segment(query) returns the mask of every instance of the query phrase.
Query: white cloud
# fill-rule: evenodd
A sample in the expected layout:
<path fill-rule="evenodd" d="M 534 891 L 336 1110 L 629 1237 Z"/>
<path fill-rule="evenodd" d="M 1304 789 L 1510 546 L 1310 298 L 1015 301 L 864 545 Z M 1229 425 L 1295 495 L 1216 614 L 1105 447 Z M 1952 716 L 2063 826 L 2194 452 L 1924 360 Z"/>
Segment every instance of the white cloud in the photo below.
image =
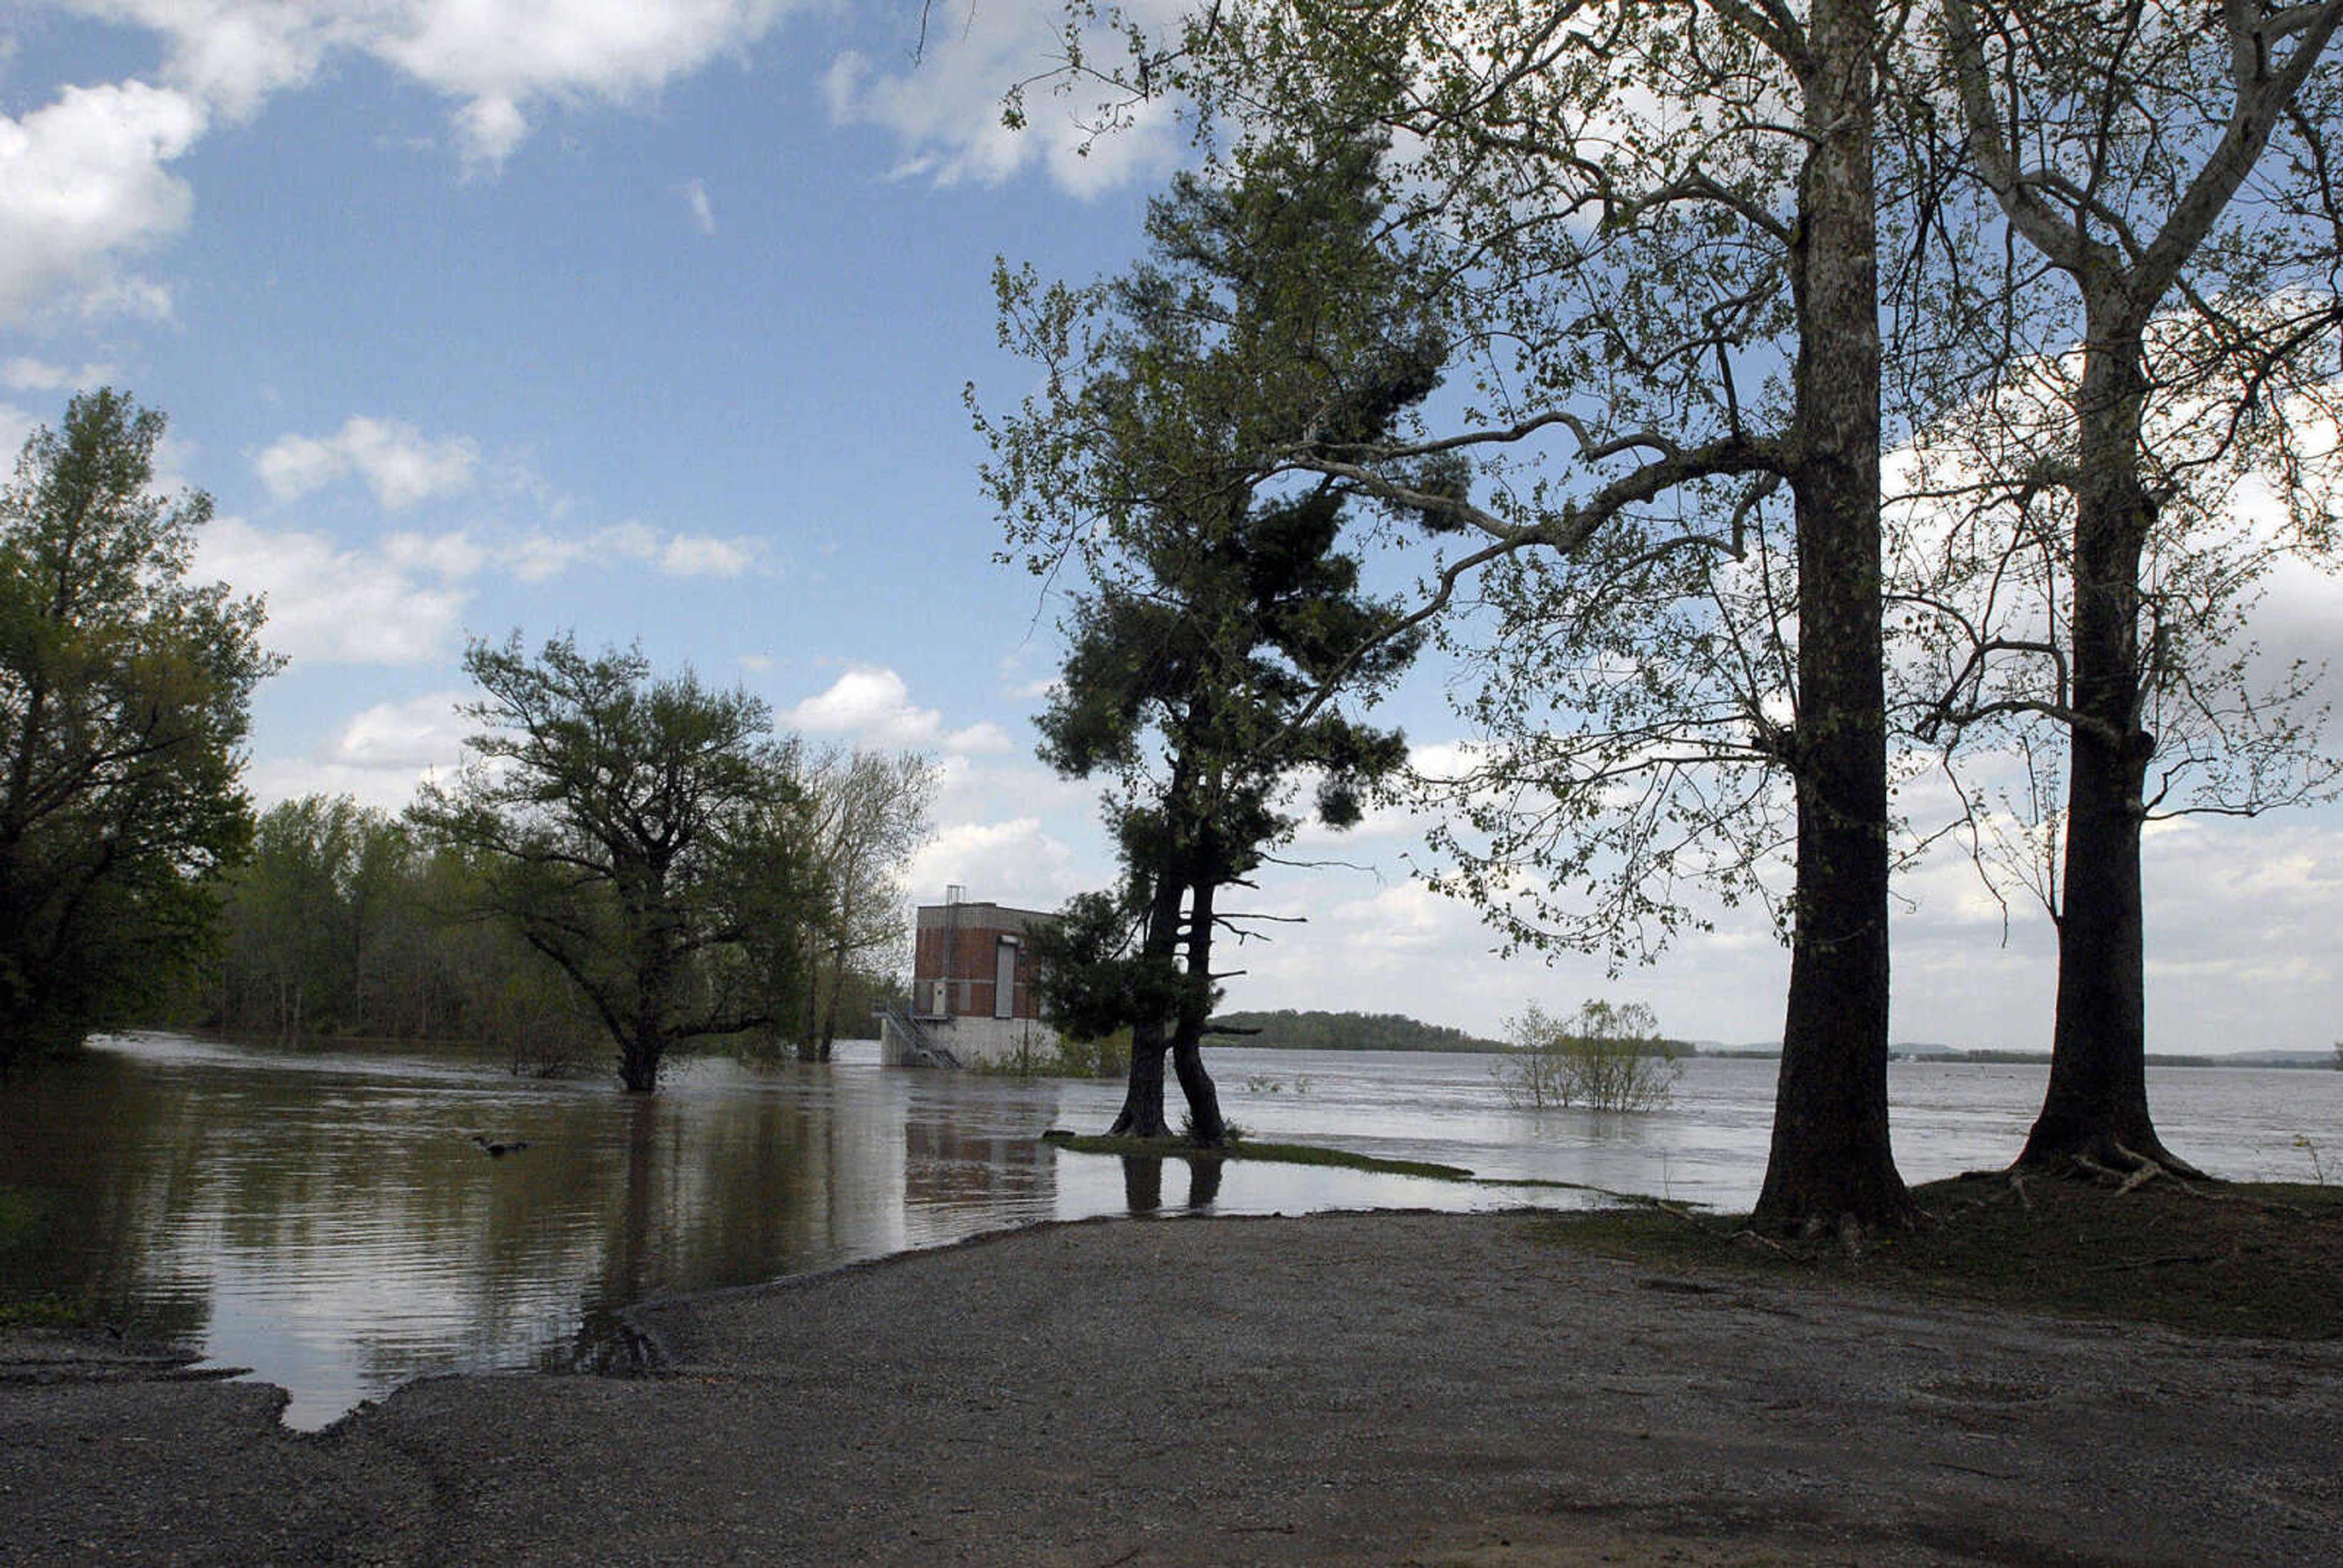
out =
<path fill-rule="evenodd" d="M 781 0 L 407 0 L 374 9 L 363 34 L 365 48 L 416 79 L 464 102 L 455 117 L 467 156 L 489 164 L 500 162 L 527 136 L 530 111 L 542 101 L 637 102 L 724 55 L 735 54 L 765 35 L 788 7 Z"/>
<path fill-rule="evenodd" d="M 1071 849 L 1048 832 L 1039 819 L 1024 817 L 1001 822 L 963 824 L 943 829 L 911 858 L 905 882 L 923 902 L 933 900 L 949 885 L 965 885 L 972 897 L 1018 907 L 1052 909 L 1080 889 Z"/>
<path fill-rule="evenodd" d="M 10 404 L 0 403 L 0 471 L 12 473 L 15 456 L 41 422 L 40 418 L 29 411 Z"/>
<path fill-rule="evenodd" d="M 543 582 L 575 567 L 631 562 L 650 566 L 669 577 L 737 578 L 760 568 L 768 558 L 764 541 L 746 537 L 721 539 L 708 536 L 679 535 L 665 536 L 640 522 L 628 522 L 578 536 L 559 536 L 539 529 L 493 550 L 495 559 L 523 582 Z"/>
<path fill-rule="evenodd" d="M 892 132 L 903 147 L 897 177 L 923 177 L 941 185 L 997 184 L 1038 161 L 1061 188 L 1085 196 L 1151 176 L 1175 165 L 1185 150 L 1169 104 L 1160 99 L 1140 106 L 1126 126 L 1093 140 L 1087 126 L 1097 120 L 1100 104 L 1121 97 L 1109 89 L 1082 86 L 1061 97 L 1045 83 L 1027 96 L 1027 128 L 1014 131 L 1002 125 L 1002 95 L 1009 84 L 1041 77 L 1059 63 L 1064 7 L 1052 0 L 989 0 L 970 9 L 962 25 L 930 33 L 920 58 L 896 71 L 883 71 L 866 55 L 850 51 L 839 55 L 825 77 L 824 92 L 832 117 L 840 124 L 873 124 Z M 1168 37 L 1187 7 L 1177 0 L 1135 0 L 1117 14 L 1159 36 Z M 1095 40 L 1104 55 L 1121 57 L 1118 44 L 1102 32 Z"/>
<path fill-rule="evenodd" d="M 469 691 L 448 691 L 368 707 L 347 723 L 324 750 L 322 760 L 355 768 L 417 771 L 436 767 L 452 767 L 459 761 L 463 740 L 473 726 L 459 714 L 460 706 L 473 699 Z"/>
<path fill-rule="evenodd" d="M 381 548 L 387 561 L 404 571 L 426 572 L 449 581 L 466 578 L 478 573 L 488 558 L 488 552 L 463 532 L 434 536 L 401 533 L 385 538 Z"/>
<path fill-rule="evenodd" d="M 471 485 L 478 460 L 478 444 L 467 437 L 428 439 L 413 424 L 355 415 L 335 434 L 323 437 L 286 435 L 256 456 L 253 467 L 279 500 L 297 500 L 353 474 L 363 480 L 386 509 L 400 511 L 434 497 L 460 491 Z"/>
<path fill-rule="evenodd" d="M 267 620 L 262 642 L 298 661 L 419 665 L 443 657 L 454 640 L 468 595 L 459 589 L 418 585 L 406 566 L 386 555 L 345 549 L 325 536 L 259 529 L 236 518 L 221 518 L 209 524 L 201 536 L 197 570 L 203 577 L 227 581 L 239 592 L 267 596 Z"/>
<path fill-rule="evenodd" d="M 167 289 L 122 270 L 126 260 L 181 231 L 193 210 L 193 192 L 165 166 L 185 154 L 207 126 L 203 104 L 185 94 L 134 80 L 93 87 L 66 86 L 51 104 L 15 120 L 0 116 L 0 323 L 25 319 L 59 301 L 90 314 L 169 315 Z"/>
<path fill-rule="evenodd" d="M 256 759 L 249 770 L 252 786 L 263 805 L 311 793 L 348 794 L 367 805 L 395 810 L 412 801 L 418 784 L 428 777 L 451 773 L 461 762 L 464 739 L 475 728 L 458 710 L 472 695 L 462 691 L 445 691 L 370 706 L 346 721 L 333 737 L 307 757 Z"/>
<path fill-rule="evenodd" d="M 793 5 L 788 0 L 77 0 L 76 9 L 111 19 L 136 22 L 161 34 L 169 41 L 168 79 L 238 118 L 277 92 L 306 85 L 337 55 L 365 54 L 458 104 L 451 116 L 462 153 L 477 163 L 498 164 L 527 138 L 531 113 L 545 103 L 631 103 L 762 37 Z"/>
<path fill-rule="evenodd" d="M 710 196 L 704 180 L 695 176 L 685 183 L 681 189 L 687 208 L 697 231 L 704 236 L 713 236 L 718 229 Z"/>
<path fill-rule="evenodd" d="M 742 538 L 726 540 L 706 536 L 677 536 L 669 539 L 659 551 L 659 569 L 668 576 L 716 578 L 729 579 L 743 576 L 754 566 L 760 552 L 758 541 Z"/>
<path fill-rule="evenodd" d="M 850 735 L 864 745 L 901 749 L 937 749 L 963 755 L 995 754 L 1013 749 L 1008 735 L 990 720 L 947 733 L 939 711 L 912 705 L 904 679 L 890 668 L 857 666 L 840 677 L 827 690 L 788 709 L 780 717 L 784 726 L 810 733 Z"/>
<path fill-rule="evenodd" d="M 95 388 L 113 379 L 113 367 L 99 364 L 85 364 L 77 369 L 54 365 L 34 357 L 19 356 L 0 366 L 0 385 L 17 391 L 59 391 Z"/>

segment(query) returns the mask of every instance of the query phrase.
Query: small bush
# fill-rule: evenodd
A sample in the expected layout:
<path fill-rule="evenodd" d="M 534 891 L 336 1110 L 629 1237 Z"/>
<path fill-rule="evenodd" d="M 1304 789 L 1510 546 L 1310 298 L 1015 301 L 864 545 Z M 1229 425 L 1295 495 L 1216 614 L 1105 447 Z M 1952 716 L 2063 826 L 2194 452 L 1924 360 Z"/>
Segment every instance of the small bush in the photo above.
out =
<path fill-rule="evenodd" d="M 1549 1016 L 1534 1001 L 1506 1025 L 1512 1057 L 1494 1070 L 1508 1103 L 1523 1109 L 1584 1107 L 1602 1111 L 1645 1111 L 1665 1106 L 1684 1069 L 1657 1034 L 1655 1014 L 1643 1003 L 1617 1005 L 1590 999 L 1569 1019 Z"/>

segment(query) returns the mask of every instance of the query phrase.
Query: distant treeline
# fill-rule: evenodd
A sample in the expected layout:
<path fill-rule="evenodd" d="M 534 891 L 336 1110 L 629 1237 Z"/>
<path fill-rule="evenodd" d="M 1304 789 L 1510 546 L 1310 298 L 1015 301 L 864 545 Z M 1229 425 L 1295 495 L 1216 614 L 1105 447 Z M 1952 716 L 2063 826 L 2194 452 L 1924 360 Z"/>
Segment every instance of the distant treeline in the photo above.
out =
<path fill-rule="evenodd" d="M 2343 1070 L 2343 1045 L 2339 1045 L 2331 1055 L 2308 1051 L 2264 1050 L 2223 1054 L 2147 1052 L 2145 1060 L 2149 1066 L 2182 1068 L 2238 1068 Z M 2007 1064 L 2048 1066 L 2052 1057 L 2046 1051 L 1991 1048 L 1966 1050 L 1935 1048 L 1917 1050 L 1896 1047 L 1892 1053 L 1896 1059 L 1966 1064 Z"/>
<path fill-rule="evenodd" d="M 1225 1014 L 1212 1020 L 1211 1028 L 1258 1030 L 1258 1034 L 1222 1039 L 1217 1042 L 1282 1050 L 1366 1050 L 1478 1052 L 1505 1050 L 1504 1042 L 1471 1036 L 1455 1028 L 1425 1023 L 1403 1015 L 1284 1010 L 1272 1012 L 1241 1012 Z"/>
<path fill-rule="evenodd" d="M 214 951 L 157 1021 L 287 1038 L 339 1037 L 490 1044 L 510 1055 L 516 1070 L 552 1070 L 599 1061 L 610 1050 L 608 1034 L 578 990 L 506 920 L 481 913 L 481 867 L 461 853 L 423 843 L 402 818 L 337 797 L 312 796 L 276 805 L 258 819 L 252 857 L 226 880 Z M 820 970 L 817 950 L 798 971 L 802 1017 L 775 1033 L 790 1039 L 820 1029 L 810 1007 L 818 980 L 824 1001 L 835 994 L 838 1033 L 850 1038 L 877 1033 L 871 1011 L 898 988 L 849 962 L 840 974 Z M 734 1039 L 704 1044 L 755 1051 L 777 1050 L 778 1042 Z"/>

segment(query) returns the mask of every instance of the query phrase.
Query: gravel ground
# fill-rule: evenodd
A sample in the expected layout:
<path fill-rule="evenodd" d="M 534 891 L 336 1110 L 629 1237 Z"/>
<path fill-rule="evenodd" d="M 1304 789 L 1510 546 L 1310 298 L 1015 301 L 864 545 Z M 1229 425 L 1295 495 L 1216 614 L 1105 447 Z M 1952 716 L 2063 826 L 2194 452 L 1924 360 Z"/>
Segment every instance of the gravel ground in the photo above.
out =
<path fill-rule="evenodd" d="M 650 1305 L 633 1314 L 661 1361 L 656 1375 L 427 1379 L 312 1437 L 284 1432 L 266 1388 L 177 1380 L 166 1363 L 0 1346 L 0 1562 L 418 1562 L 1136 1563 L 2343 1563 L 2343 1346 L 2231 1341 L 1658 1273 L 1548 1244 L 1520 1216 L 1386 1215 L 1122 1221 L 1049 1228 L 777 1285 Z"/>

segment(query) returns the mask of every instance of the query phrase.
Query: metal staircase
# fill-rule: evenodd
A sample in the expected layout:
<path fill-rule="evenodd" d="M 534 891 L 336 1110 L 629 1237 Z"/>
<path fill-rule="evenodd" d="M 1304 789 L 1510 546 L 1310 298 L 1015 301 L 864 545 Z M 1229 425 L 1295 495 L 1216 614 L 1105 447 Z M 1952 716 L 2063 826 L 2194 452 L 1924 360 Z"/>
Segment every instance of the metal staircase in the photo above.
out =
<path fill-rule="evenodd" d="M 960 1068 L 964 1065 L 950 1047 L 930 1038 L 924 1026 L 903 1007 L 890 1005 L 886 1010 L 886 1019 L 910 1041 L 912 1060 L 921 1065 Z"/>

